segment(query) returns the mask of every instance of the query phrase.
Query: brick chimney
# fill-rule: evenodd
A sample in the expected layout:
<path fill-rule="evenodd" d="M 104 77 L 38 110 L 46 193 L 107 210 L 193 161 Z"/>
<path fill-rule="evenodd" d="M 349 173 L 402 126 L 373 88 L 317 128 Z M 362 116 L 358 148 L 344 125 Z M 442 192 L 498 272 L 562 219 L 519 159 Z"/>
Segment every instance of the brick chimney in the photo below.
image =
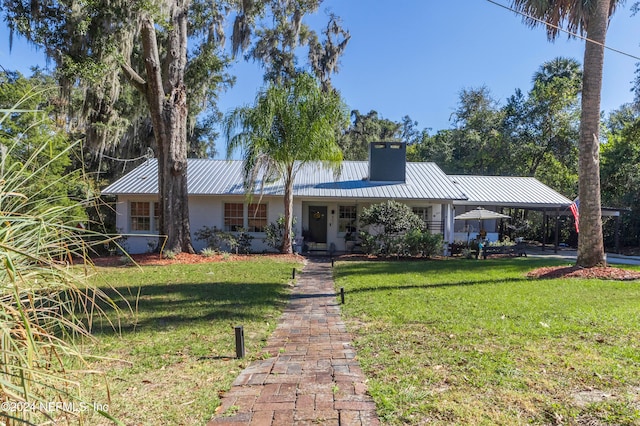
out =
<path fill-rule="evenodd" d="M 406 144 L 403 142 L 371 142 L 369 149 L 369 181 L 378 182 L 406 182 Z"/>

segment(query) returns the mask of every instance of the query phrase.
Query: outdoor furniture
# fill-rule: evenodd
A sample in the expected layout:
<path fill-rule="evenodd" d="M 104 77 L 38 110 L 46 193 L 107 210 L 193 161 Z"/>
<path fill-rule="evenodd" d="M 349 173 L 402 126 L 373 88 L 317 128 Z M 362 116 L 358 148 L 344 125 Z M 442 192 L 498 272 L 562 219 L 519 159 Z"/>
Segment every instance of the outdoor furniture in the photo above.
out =
<path fill-rule="evenodd" d="M 485 245 L 482 250 L 482 255 L 483 259 L 487 259 L 487 256 L 498 254 L 507 254 L 513 256 L 522 256 L 527 257 L 526 250 L 526 245 L 523 243 L 518 243 L 514 245 L 503 245 L 495 246 Z"/>

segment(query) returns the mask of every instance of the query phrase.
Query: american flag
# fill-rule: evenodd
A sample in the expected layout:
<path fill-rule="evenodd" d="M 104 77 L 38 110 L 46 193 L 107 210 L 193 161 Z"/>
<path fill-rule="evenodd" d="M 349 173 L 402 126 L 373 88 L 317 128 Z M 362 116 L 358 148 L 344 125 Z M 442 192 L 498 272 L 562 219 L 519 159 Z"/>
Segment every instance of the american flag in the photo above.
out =
<path fill-rule="evenodd" d="M 570 205 L 570 209 L 573 215 L 575 220 L 575 224 L 576 232 L 579 233 L 579 198 L 576 198 L 572 204 Z"/>

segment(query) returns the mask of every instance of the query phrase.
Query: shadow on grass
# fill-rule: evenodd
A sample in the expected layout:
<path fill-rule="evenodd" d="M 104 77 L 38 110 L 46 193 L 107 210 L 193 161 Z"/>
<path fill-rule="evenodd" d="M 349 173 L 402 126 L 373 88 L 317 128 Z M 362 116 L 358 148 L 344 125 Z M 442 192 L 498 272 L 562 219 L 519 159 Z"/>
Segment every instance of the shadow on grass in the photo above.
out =
<path fill-rule="evenodd" d="M 161 331 L 166 328 L 212 321 L 259 321 L 264 319 L 264 309 L 281 308 L 287 303 L 290 293 L 286 284 L 275 283 L 248 284 L 225 282 L 210 283 L 148 284 L 126 290 L 122 289 L 100 288 L 121 310 L 120 319 L 113 307 L 103 302 L 96 302 L 96 307 L 103 309 L 114 323 L 120 323 L 119 327 L 114 328 L 103 319 L 94 322 L 92 329 L 94 333 L 103 334 L 125 333 L 150 329 Z"/>
<path fill-rule="evenodd" d="M 429 289 L 453 287 L 475 286 L 484 285 L 506 284 L 522 282 L 530 282 L 531 280 L 527 278 L 505 278 L 507 279 L 495 280 L 478 280 L 438 283 L 411 284 L 407 285 L 372 286 L 370 287 L 361 287 L 354 289 L 350 289 L 347 293 L 361 293 L 387 291 L 399 291 L 413 289 Z"/>
<path fill-rule="evenodd" d="M 340 265 L 336 276 L 344 278 L 358 276 L 357 281 L 366 283 L 366 276 L 376 276 L 379 281 L 385 275 L 390 277 L 389 282 L 398 282 L 392 276 L 407 274 L 415 274 L 419 276 L 415 281 L 425 281 L 416 284 L 408 283 L 399 283 L 395 285 L 371 285 L 348 289 L 349 293 L 360 293 L 386 291 L 398 291 L 410 289 L 431 289 L 438 288 L 509 284 L 527 282 L 532 280 L 525 276 L 526 272 L 539 267 L 562 263 L 555 260 L 516 258 L 509 259 L 471 260 L 464 259 L 440 261 L 406 262 L 401 261 L 349 262 Z"/>
<path fill-rule="evenodd" d="M 422 273 L 434 274 L 441 273 L 469 273 L 486 271 L 517 272 L 524 273 L 532 269 L 545 266 L 566 264 L 566 261 L 555 259 L 525 258 L 518 257 L 516 258 L 508 258 L 481 260 L 465 259 L 457 259 L 410 261 L 387 259 L 389 260 L 361 261 L 350 261 L 342 263 L 339 268 L 339 274 L 345 276 L 356 274 L 389 274 Z"/>

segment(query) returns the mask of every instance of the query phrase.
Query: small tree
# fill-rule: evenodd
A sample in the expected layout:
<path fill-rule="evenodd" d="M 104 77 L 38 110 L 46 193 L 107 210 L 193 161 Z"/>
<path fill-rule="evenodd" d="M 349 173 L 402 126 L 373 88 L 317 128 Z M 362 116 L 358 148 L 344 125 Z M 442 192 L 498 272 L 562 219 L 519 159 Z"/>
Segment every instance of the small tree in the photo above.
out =
<path fill-rule="evenodd" d="M 364 209 L 360 218 L 360 223 L 364 226 L 368 226 L 368 231 L 361 231 L 361 235 L 364 248 L 371 253 L 390 254 L 403 254 L 405 251 L 405 233 L 416 230 L 421 232 L 424 228 L 424 224 L 421 218 L 414 213 L 410 207 L 404 204 L 390 200 L 385 203 L 377 204 Z"/>
<path fill-rule="evenodd" d="M 285 225 L 282 244 L 280 248 L 282 253 L 292 253 L 293 186 L 296 175 L 305 164 L 316 161 L 323 167 L 332 169 L 338 174 L 342 160 L 342 152 L 336 142 L 336 130 L 347 124 L 346 108 L 337 91 L 324 92 L 315 78 L 309 74 L 303 73 L 281 85 L 272 85 L 258 94 L 254 107 L 237 108 L 226 116 L 223 126 L 227 142 L 227 157 L 231 158 L 237 147 L 243 150 L 243 167 L 245 191 L 251 195 L 257 187 L 272 180 L 281 179 L 284 189 L 284 211 Z"/>
<path fill-rule="evenodd" d="M 265 231 L 266 236 L 264 240 L 267 245 L 272 248 L 276 250 L 281 251 L 283 245 L 286 227 L 286 222 L 285 217 L 281 215 L 278 219 L 276 223 L 271 223 L 266 226 Z M 292 217 L 292 225 L 295 225 L 296 221 L 296 217 Z M 293 231 L 291 231 L 291 240 L 295 239 L 295 235 Z"/>

